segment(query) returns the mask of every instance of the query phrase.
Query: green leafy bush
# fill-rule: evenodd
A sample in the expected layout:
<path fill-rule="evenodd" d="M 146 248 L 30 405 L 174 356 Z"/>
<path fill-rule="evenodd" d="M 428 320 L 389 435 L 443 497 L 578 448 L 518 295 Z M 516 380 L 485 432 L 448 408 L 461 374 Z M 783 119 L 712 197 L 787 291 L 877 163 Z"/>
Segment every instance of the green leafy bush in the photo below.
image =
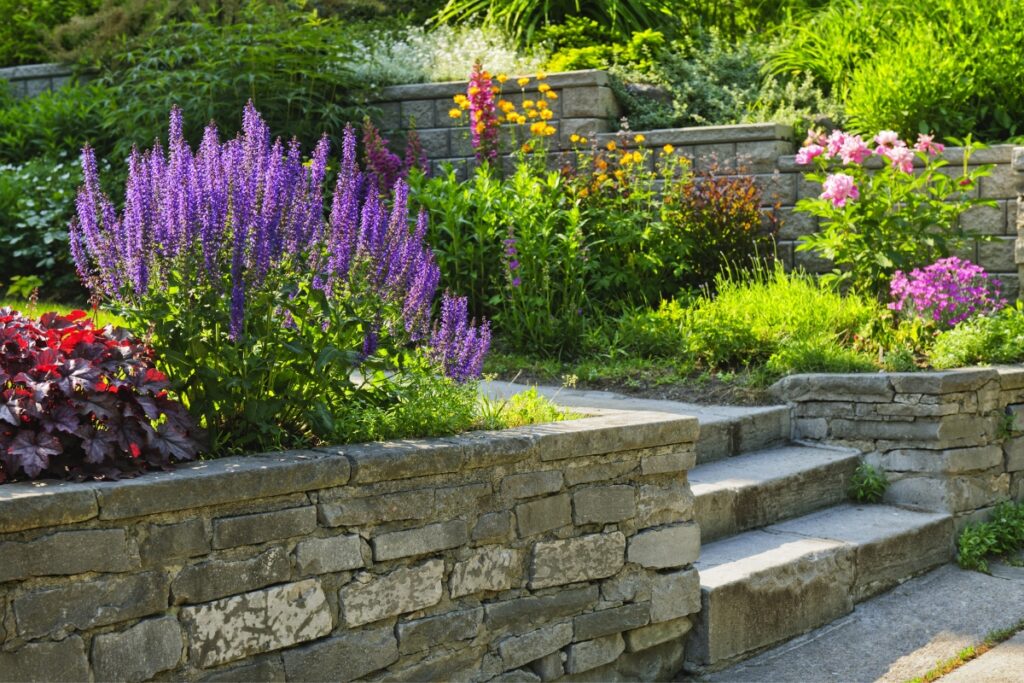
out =
<path fill-rule="evenodd" d="M 92 13 L 99 5 L 101 0 L 35 0 L 28 2 L 21 0 L 0 0 L 0 14 L 4 19 L 0 24 L 0 66 L 27 64 L 47 61 L 48 56 L 45 50 L 45 38 L 49 29 L 68 20 L 75 15 Z"/>
<path fill-rule="evenodd" d="M 930 352 L 931 363 L 937 368 L 941 369 L 983 364 L 1015 363 L 1024 361 L 1024 309 L 1020 301 L 1015 306 L 1007 308 L 990 317 L 980 317 L 963 322 L 950 330 L 939 333 Z"/>
<path fill-rule="evenodd" d="M 861 460 L 852 476 L 848 491 L 850 497 L 857 502 L 866 503 L 876 503 L 881 501 L 888 486 L 888 481 L 883 471 Z"/>
<path fill-rule="evenodd" d="M 51 91 L 46 91 L 34 97 L 0 103 L 0 162 L 21 163 L 42 156 L 53 158 L 75 154 L 87 143 L 101 150 L 110 150 L 117 136 L 115 132 L 105 128 L 104 123 L 111 115 L 111 109 L 118 107 L 113 92 L 109 88 L 96 84 L 81 85 L 73 84 Z"/>
<path fill-rule="evenodd" d="M 994 508 L 989 521 L 970 525 L 962 531 L 958 540 L 958 562 L 961 567 L 989 573 L 988 560 L 993 557 L 1006 556 L 1024 548 L 1024 503 L 1004 502 Z"/>

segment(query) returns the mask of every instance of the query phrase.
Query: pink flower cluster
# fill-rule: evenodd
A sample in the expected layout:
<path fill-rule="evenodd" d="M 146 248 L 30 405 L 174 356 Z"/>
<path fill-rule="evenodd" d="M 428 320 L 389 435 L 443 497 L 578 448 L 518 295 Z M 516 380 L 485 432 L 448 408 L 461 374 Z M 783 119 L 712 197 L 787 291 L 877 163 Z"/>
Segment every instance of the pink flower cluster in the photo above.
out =
<path fill-rule="evenodd" d="M 474 65 L 467 88 L 467 98 L 469 103 L 472 144 L 478 161 L 493 161 L 497 159 L 498 149 L 499 124 L 496 110 L 495 95 L 498 89 L 494 86 L 491 74 L 483 69 L 482 63 L 478 60 Z"/>
<path fill-rule="evenodd" d="M 839 159 L 843 165 L 860 165 L 873 155 L 886 159 L 893 168 L 907 174 L 912 173 L 914 160 L 918 153 L 934 157 L 944 151 L 944 145 L 934 142 L 933 136 L 920 134 L 917 142 L 912 149 L 893 131 L 881 131 L 874 138 L 875 148 L 871 149 L 860 135 L 851 134 L 837 129 L 826 137 L 823 132 L 812 131 L 796 156 L 796 164 L 807 165 L 820 156 L 822 160 Z M 845 206 L 849 200 L 857 200 L 859 194 L 853 177 L 843 172 L 827 176 L 821 198 L 831 200 L 834 206 L 838 208 Z"/>
<path fill-rule="evenodd" d="M 1000 294 L 1001 283 L 979 266 L 956 257 L 947 257 L 923 269 L 915 269 L 908 275 L 898 270 L 889 284 L 893 302 L 887 306 L 892 310 L 932 320 L 942 327 L 950 328 L 975 315 L 988 315 L 1006 306 L 1007 302 Z"/>

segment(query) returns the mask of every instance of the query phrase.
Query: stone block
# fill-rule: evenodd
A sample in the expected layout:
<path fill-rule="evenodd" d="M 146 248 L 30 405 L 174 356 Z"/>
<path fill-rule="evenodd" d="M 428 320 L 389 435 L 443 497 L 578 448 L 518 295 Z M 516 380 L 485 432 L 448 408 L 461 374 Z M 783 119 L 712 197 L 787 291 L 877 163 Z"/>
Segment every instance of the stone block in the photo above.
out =
<path fill-rule="evenodd" d="M 341 447 L 327 450 L 345 455 L 353 464 L 351 482 L 364 484 L 413 478 L 461 471 L 465 454 L 461 443 L 455 439 L 424 439 L 420 440 L 401 440 Z"/>
<path fill-rule="evenodd" d="M 433 553 L 463 545 L 468 542 L 468 534 L 466 522 L 462 520 L 453 520 L 419 528 L 382 534 L 372 539 L 374 558 L 377 562 Z"/>
<path fill-rule="evenodd" d="M 1005 471 L 1012 472 L 1024 471 L 1024 437 L 1016 437 L 1007 440 L 1004 444 L 1003 448 L 1005 453 Z"/>
<path fill-rule="evenodd" d="M 548 542 L 535 543 L 532 561 L 530 587 L 534 589 L 583 581 L 589 581 L 612 576 L 624 566 L 625 536 L 619 531 L 608 534 L 601 533 Z"/>
<path fill-rule="evenodd" d="M 577 485 L 617 479 L 626 475 L 637 469 L 638 464 L 634 458 L 615 462 L 590 463 L 571 467 L 564 470 L 564 476 L 568 486 L 577 486 Z"/>
<path fill-rule="evenodd" d="M 693 417 L 655 412 L 632 411 L 626 412 L 605 413 L 599 416 L 543 425 L 543 431 L 538 430 L 538 451 L 541 461 L 564 460 L 589 456 L 690 443 L 695 441 L 700 429 L 699 421 Z"/>
<path fill-rule="evenodd" d="M 435 493 L 433 489 L 419 489 L 371 497 L 339 500 L 332 497 L 330 493 L 321 493 L 318 510 L 320 524 L 330 527 L 378 524 L 394 521 L 424 519 L 430 517 L 434 508 Z"/>
<path fill-rule="evenodd" d="M 125 529 L 96 529 L 58 532 L 27 541 L 0 542 L 0 583 L 37 576 L 71 575 L 88 572 L 122 572 L 139 566 L 138 551 L 129 545 Z"/>
<path fill-rule="evenodd" d="M 531 668 L 540 678 L 544 682 L 556 680 L 565 675 L 565 668 L 563 660 L 564 653 L 560 651 L 556 651 L 537 660 L 532 663 Z"/>
<path fill-rule="evenodd" d="M 737 142 L 735 152 L 739 168 L 751 173 L 770 173 L 776 169 L 779 157 L 793 153 L 793 142 L 786 140 L 760 140 L 762 141 Z"/>
<path fill-rule="evenodd" d="M 529 596 L 485 605 L 485 618 L 488 629 L 492 631 L 508 630 L 519 631 L 556 619 L 573 616 L 592 607 L 598 600 L 599 592 L 596 584 L 569 589 L 561 589 L 551 595 L 541 596 Z"/>
<path fill-rule="evenodd" d="M 784 400 L 792 402 L 823 401 L 850 401 L 880 403 L 891 403 L 895 393 L 889 379 L 890 375 L 882 374 L 803 374 L 789 376 L 778 381 L 772 388 L 773 393 Z"/>
<path fill-rule="evenodd" d="M 997 206 L 975 206 L 962 213 L 959 219 L 961 227 L 968 231 L 988 235 L 1000 235 L 1006 233 L 1006 201 L 997 203 Z"/>
<path fill-rule="evenodd" d="M 442 581 L 444 574 L 444 560 L 436 559 L 421 564 L 397 569 L 385 575 L 360 574 L 351 582 L 340 589 L 339 600 L 344 622 L 349 627 L 355 627 L 392 616 L 415 611 L 439 603 L 442 597 Z"/>
<path fill-rule="evenodd" d="M 600 524 L 613 523 L 633 518 L 636 514 L 636 494 L 632 485 L 616 485 L 581 489 L 573 493 L 573 520 L 575 524 L 582 525 L 595 523 Z"/>
<path fill-rule="evenodd" d="M 380 128 L 385 131 L 391 131 L 403 128 L 401 113 L 401 106 L 399 102 L 381 102 L 374 105 L 378 112 L 374 118 Z"/>
<path fill-rule="evenodd" d="M 640 603 L 628 604 L 618 607 L 576 616 L 573 621 L 574 629 L 574 640 L 583 641 L 638 628 L 650 622 L 651 603 Z"/>
<path fill-rule="evenodd" d="M 255 545 L 269 541 L 307 535 L 314 531 L 317 525 L 316 508 L 310 505 L 282 510 L 215 519 L 213 523 L 213 548 L 220 549 L 248 545 Z"/>
<path fill-rule="evenodd" d="M 399 623 L 397 629 L 399 649 L 403 655 L 422 651 L 443 643 L 475 639 L 478 633 L 483 619 L 483 607 L 478 608 L 445 613 L 430 617 Z"/>
<path fill-rule="evenodd" d="M 998 380 L 998 372 L 990 368 L 970 368 L 947 371 L 933 372 L 888 373 L 893 387 L 897 393 L 908 394 L 946 394 L 973 391 L 994 380 Z"/>
<path fill-rule="evenodd" d="M 736 171 L 735 144 L 731 142 L 715 142 L 695 146 L 691 157 L 694 169 L 699 172 L 714 171 L 721 173 Z"/>
<path fill-rule="evenodd" d="M 639 652 L 672 640 L 680 639 L 689 632 L 692 626 L 691 621 L 687 618 L 681 618 L 670 621 L 652 624 L 624 633 L 628 652 Z"/>
<path fill-rule="evenodd" d="M 1015 237 L 1000 237 L 990 241 L 979 241 L 977 248 L 978 255 L 977 263 L 988 271 L 993 273 L 1004 272 L 1016 272 L 1017 268 L 1014 256 L 1014 249 Z"/>
<path fill-rule="evenodd" d="M 519 585 L 522 579 L 522 557 L 520 551 L 499 546 L 492 546 L 478 549 L 468 559 L 455 564 L 451 575 L 450 592 L 452 598 L 487 591 L 499 591 L 511 589 Z"/>
<path fill-rule="evenodd" d="M 461 126 L 456 128 L 451 128 L 449 136 L 449 155 L 452 157 L 472 157 L 475 153 L 472 143 L 471 131 L 466 127 Z"/>
<path fill-rule="evenodd" d="M 546 494 L 558 492 L 562 487 L 563 477 L 561 471 L 549 470 L 548 471 L 530 472 L 510 475 L 503 478 L 501 482 L 501 494 L 512 499 L 528 498 Z"/>
<path fill-rule="evenodd" d="M 125 681 L 129 683 L 136 683 L 149 680 L 158 673 L 175 668 L 181 659 L 185 645 L 177 619 L 171 615 L 141 622 L 124 631 L 101 634 L 93 638 L 91 652 L 93 671 L 97 681 Z"/>
<path fill-rule="evenodd" d="M 388 673 L 387 680 L 399 683 L 420 683 L 424 681 L 442 681 L 454 683 L 472 683 L 480 680 L 481 659 L 485 651 L 484 647 L 471 647 L 443 653 L 421 661 L 412 666 Z"/>
<path fill-rule="evenodd" d="M 520 636 L 507 638 L 499 643 L 498 650 L 505 670 L 515 669 L 558 650 L 572 642 L 573 638 L 573 625 L 568 622 L 563 622 L 544 627 Z"/>
<path fill-rule="evenodd" d="M 630 539 L 627 557 L 628 561 L 639 564 L 643 567 L 661 569 L 673 567 L 683 567 L 696 561 L 700 552 L 700 529 L 696 524 L 682 524 L 680 525 L 664 527 L 640 533 Z"/>
<path fill-rule="evenodd" d="M 996 445 L 943 450 L 909 449 L 893 450 L 873 457 L 875 466 L 882 466 L 887 472 L 916 472 L 960 474 L 975 471 L 983 471 L 1003 465 L 1003 449 Z"/>
<path fill-rule="evenodd" d="M 524 538 L 572 524 L 570 496 L 566 494 L 560 494 L 516 505 L 515 512 L 519 536 Z"/>
<path fill-rule="evenodd" d="M 360 679 L 391 664 L 399 659 L 397 640 L 391 626 L 383 628 L 344 632 L 338 636 L 326 639 L 313 644 L 287 650 L 282 655 L 287 681 L 321 681 L 344 682 Z"/>
<path fill-rule="evenodd" d="M 185 566 L 172 581 L 171 588 L 174 604 L 191 603 L 202 603 L 238 593 L 250 591 L 290 579 L 291 565 L 285 550 L 279 547 L 273 547 L 258 555 L 248 559 L 233 561 L 214 559 L 197 564 Z"/>
<path fill-rule="evenodd" d="M 8 533 L 35 528 L 65 525 L 88 520 L 96 517 L 100 511 L 92 484 L 46 481 L 36 482 L 6 483 L 0 490 L 0 533 Z"/>
<path fill-rule="evenodd" d="M 771 205 L 777 202 L 783 205 L 793 205 L 796 199 L 797 176 L 792 174 L 771 173 L 773 174 L 757 174 L 753 176 L 755 185 L 762 191 L 762 201 L 764 205 Z"/>
<path fill-rule="evenodd" d="M 0 652 L 0 680 L 23 683 L 47 683 L 60 682 L 75 683 L 89 680 L 89 667 L 83 640 L 76 634 L 57 642 L 29 643 L 12 652 Z"/>
<path fill-rule="evenodd" d="M 285 683 L 286 677 L 284 667 L 279 655 L 272 654 L 263 657 L 251 664 L 220 669 L 202 678 L 203 683 Z"/>
<path fill-rule="evenodd" d="M 562 105 L 562 118 L 584 118 L 613 119 L 618 117 L 621 113 L 618 103 L 610 87 L 598 86 L 564 88 L 559 95 Z"/>
<path fill-rule="evenodd" d="M 997 164 L 990 175 L 979 180 L 981 198 L 1000 199 L 1015 199 L 1019 193 L 1023 193 L 1021 176 L 1013 171 L 1009 164 Z"/>
<path fill-rule="evenodd" d="M 90 580 L 83 580 L 24 593 L 14 599 L 13 608 L 19 634 L 28 640 L 57 632 L 73 630 L 80 631 L 156 614 L 165 610 L 168 603 L 168 579 L 162 572 L 146 572 L 132 575 L 109 575 Z"/>
<path fill-rule="evenodd" d="M 301 574 L 319 574 L 346 571 L 365 566 L 362 554 L 362 541 L 358 535 L 341 535 L 332 537 L 311 539 L 299 542 L 296 546 L 294 554 L 297 571 Z"/>
<path fill-rule="evenodd" d="M 606 133 L 612 129 L 608 119 L 588 117 L 586 118 L 563 118 L 559 121 L 560 134 L 559 141 L 562 149 L 568 149 L 572 146 L 571 135 L 577 135 L 592 140 L 602 133 Z"/>
<path fill-rule="evenodd" d="M 922 476 L 890 477 L 890 484 L 884 495 L 884 502 L 921 508 L 926 510 L 962 513 L 993 505 L 1007 497 L 1009 490 L 1009 475 L 1005 473 L 991 472 L 971 475 L 941 476 Z"/>
<path fill-rule="evenodd" d="M 174 559 L 195 557 L 209 553 L 211 548 L 211 542 L 207 535 L 203 519 L 193 518 L 178 523 L 149 526 L 147 535 L 140 548 L 142 560 L 146 565 L 162 564 Z"/>
<path fill-rule="evenodd" d="M 646 475 L 652 475 L 676 473 L 688 471 L 696 465 L 696 451 L 692 448 L 668 453 L 645 456 L 641 458 L 641 474 Z"/>
<path fill-rule="evenodd" d="M 651 602 L 651 585 L 655 574 L 638 568 L 631 568 L 620 572 L 614 576 L 601 582 L 601 596 L 603 600 L 609 603 L 642 602 Z"/>
<path fill-rule="evenodd" d="M 700 579 L 695 569 L 667 574 L 659 574 L 652 578 L 651 595 L 651 623 L 671 621 L 700 611 L 701 606 L 700 589 Z"/>
<path fill-rule="evenodd" d="M 438 129 L 431 129 L 419 130 L 418 133 L 423 150 L 428 158 L 440 158 L 459 155 L 450 150 L 449 141 L 450 136 L 448 128 L 442 128 Z M 452 131 L 451 134 L 453 138 L 457 136 L 457 131 Z"/>
<path fill-rule="evenodd" d="M 510 511 L 498 511 L 481 515 L 473 529 L 471 535 L 473 541 L 487 542 L 492 541 L 502 541 L 508 538 L 512 529 L 512 519 Z"/>
<path fill-rule="evenodd" d="M 621 634 L 616 633 L 608 636 L 571 645 L 567 650 L 567 656 L 566 667 L 569 674 L 576 674 L 591 670 L 613 662 L 625 651 L 625 643 Z"/>
<path fill-rule="evenodd" d="M 504 673 L 489 680 L 493 683 L 540 683 L 542 679 L 534 672 L 523 669 L 518 669 Z"/>
<path fill-rule="evenodd" d="M 331 632 L 333 625 L 330 608 L 320 583 L 316 578 L 237 595 L 201 605 L 184 607 L 178 615 L 188 634 L 191 661 L 201 668 L 209 668 L 254 655 L 279 649 L 325 636 Z"/>
<path fill-rule="evenodd" d="M 430 128 L 435 126 L 435 117 L 434 104 L 432 100 L 422 99 L 414 99 L 401 101 L 401 123 L 403 128 L 412 127 L 419 129 Z"/>
<path fill-rule="evenodd" d="M 638 492 L 638 499 L 636 520 L 638 528 L 643 528 L 686 521 L 693 519 L 694 509 L 694 497 L 689 485 L 682 482 L 674 482 L 666 485 L 640 485 Z"/>

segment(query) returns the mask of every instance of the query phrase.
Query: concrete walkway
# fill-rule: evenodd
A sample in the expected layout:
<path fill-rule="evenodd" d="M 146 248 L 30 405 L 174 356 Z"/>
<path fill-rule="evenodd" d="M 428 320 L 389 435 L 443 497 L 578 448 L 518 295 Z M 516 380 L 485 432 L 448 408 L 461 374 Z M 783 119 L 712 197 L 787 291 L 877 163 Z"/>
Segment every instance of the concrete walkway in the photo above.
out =
<path fill-rule="evenodd" d="M 1024 679 L 1024 630 L 1012 638 L 976 659 L 969 662 L 940 680 L 944 683 L 1018 683 Z"/>
<path fill-rule="evenodd" d="M 953 657 L 963 648 L 980 643 L 989 632 L 1011 626 L 1024 617 L 1024 568 L 993 564 L 993 575 L 961 570 L 954 565 L 945 565 L 858 606 L 852 614 L 738 665 L 697 680 L 720 682 L 837 682 L 848 683 L 878 681 L 900 683 L 923 674 L 940 662 Z M 999 647 L 975 660 L 977 675 L 963 674 L 961 678 L 945 677 L 941 681 L 1002 681 L 994 675 L 1008 668 L 1016 676 L 1005 680 L 1024 681 L 1024 644 L 1019 638 L 999 653 Z"/>

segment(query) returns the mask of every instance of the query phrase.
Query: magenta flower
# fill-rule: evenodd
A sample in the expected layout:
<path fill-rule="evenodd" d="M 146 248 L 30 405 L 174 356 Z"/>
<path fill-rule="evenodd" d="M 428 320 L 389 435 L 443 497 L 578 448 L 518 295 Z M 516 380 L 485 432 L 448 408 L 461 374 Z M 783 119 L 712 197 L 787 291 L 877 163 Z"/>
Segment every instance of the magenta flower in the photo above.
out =
<path fill-rule="evenodd" d="M 838 156 L 847 138 L 847 134 L 842 131 L 837 129 L 832 132 L 827 139 L 826 144 L 829 156 Z"/>
<path fill-rule="evenodd" d="M 923 318 L 932 320 L 942 327 L 949 328 L 975 315 L 989 315 L 1006 306 L 1007 302 L 1000 294 L 1001 283 L 992 277 L 981 267 L 956 257 L 947 257 L 923 269 L 915 269 L 908 275 L 899 270 L 894 274 L 890 284 L 890 289 L 893 301 L 887 306 L 892 310 Z"/>
<path fill-rule="evenodd" d="M 472 144 L 478 161 L 493 161 L 497 159 L 499 126 L 494 95 L 496 90 L 489 72 L 483 69 L 482 63 L 478 60 L 474 65 L 467 87 L 467 98 L 470 104 L 470 123 Z"/>
<path fill-rule="evenodd" d="M 823 191 L 819 198 L 830 200 L 836 208 L 841 208 L 845 206 L 848 200 L 855 200 L 859 198 L 859 191 L 852 176 L 842 173 L 837 173 L 828 175 L 823 185 Z"/>
<path fill-rule="evenodd" d="M 917 151 L 929 154 L 931 156 L 936 156 L 944 151 L 944 145 L 941 143 L 937 143 L 933 142 L 934 136 L 930 135 L 920 134 L 918 136 L 918 140 L 914 147 Z"/>
<path fill-rule="evenodd" d="M 825 150 L 821 145 L 814 143 L 806 145 L 800 149 L 796 156 L 795 160 L 797 164 L 804 165 L 812 163 L 813 159 L 823 154 Z"/>
<path fill-rule="evenodd" d="M 913 163 L 915 159 L 915 152 L 901 143 L 900 145 L 890 148 L 879 148 L 879 153 L 890 161 L 892 167 L 906 173 L 912 173 L 913 169 Z"/>
<path fill-rule="evenodd" d="M 876 145 L 880 147 L 888 147 L 905 146 L 905 144 L 900 140 L 897 132 L 889 130 L 882 130 L 874 138 Z"/>
<path fill-rule="evenodd" d="M 866 159 L 871 156 L 871 151 L 863 139 L 858 135 L 850 135 L 846 136 L 840 149 L 839 154 L 844 164 L 860 164 Z"/>

